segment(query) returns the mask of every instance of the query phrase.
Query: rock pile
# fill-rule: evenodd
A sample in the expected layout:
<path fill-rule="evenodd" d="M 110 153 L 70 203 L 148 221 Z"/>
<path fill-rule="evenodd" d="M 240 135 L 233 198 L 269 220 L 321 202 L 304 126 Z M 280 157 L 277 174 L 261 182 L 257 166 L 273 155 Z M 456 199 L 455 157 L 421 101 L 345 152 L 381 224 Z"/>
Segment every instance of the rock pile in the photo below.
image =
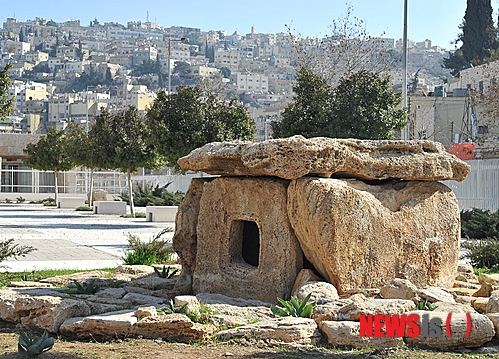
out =
<path fill-rule="evenodd" d="M 460 238 L 459 208 L 453 192 L 437 180 L 464 180 L 470 168 L 467 164 L 446 152 L 441 144 L 428 141 L 377 141 L 319 138 L 308 139 L 297 137 L 257 142 L 234 142 L 212 143 L 195 150 L 178 162 L 183 169 L 201 171 L 222 177 L 193 180 L 177 214 L 174 247 L 182 261 L 183 272 L 176 289 L 183 293 L 211 292 L 275 303 L 277 297 L 289 299 L 296 276 L 306 263 L 311 263 L 316 271 L 341 294 L 360 289 L 377 289 L 397 278 L 406 278 L 420 288 L 427 285 L 449 287 L 453 284 L 459 254 Z"/>
<path fill-rule="evenodd" d="M 98 278 L 99 290 L 94 294 L 71 294 L 71 287 L 50 288 L 22 287 L 14 285 L 0 289 L 0 320 L 18 323 L 27 328 L 59 333 L 67 337 L 84 339 L 93 338 L 118 338 L 138 336 L 186 343 L 206 340 L 211 337 L 223 340 L 242 338 L 248 341 L 263 340 L 269 343 L 289 343 L 294 345 L 329 344 L 359 348 L 363 347 L 380 348 L 403 346 L 407 344 L 430 348 L 450 350 L 479 347 L 491 341 L 499 332 L 499 292 L 493 291 L 490 298 L 456 294 L 460 287 L 449 288 L 433 287 L 418 288 L 407 279 L 396 279 L 376 291 L 364 291 L 339 295 L 331 284 L 314 279 L 309 270 L 302 270 L 296 282 L 294 295 L 299 299 L 304 291 L 309 291 L 316 302 L 310 318 L 276 317 L 270 310 L 271 304 L 260 301 L 228 297 L 222 294 L 200 293 L 196 295 L 175 296 L 172 290 L 164 289 L 172 286 L 174 281 L 157 277 L 141 267 L 129 266 L 117 269 L 114 278 Z M 441 335 L 436 337 L 420 334 L 414 337 L 409 335 L 409 326 L 402 328 L 398 335 L 362 336 L 362 317 L 371 315 L 381 315 L 387 318 L 415 315 L 439 321 Z M 461 278 L 465 273 L 470 284 L 479 282 L 478 277 L 468 272 L 469 266 L 461 269 L 455 278 Z M 175 308 L 179 311 L 185 305 L 182 313 L 167 314 L 163 308 L 169 299 L 173 299 Z M 482 285 L 488 285 L 495 277 L 487 275 L 481 279 Z M 429 311 L 418 310 L 422 303 L 432 306 Z M 446 324 L 450 313 L 452 318 L 449 323 L 450 337 L 446 331 Z M 499 352 L 498 347 L 487 347 L 488 352 Z M 67 280 L 59 277 L 48 281 L 58 282 Z M 473 294 L 480 295 L 480 286 Z M 95 273 L 80 275 L 94 277 Z"/>

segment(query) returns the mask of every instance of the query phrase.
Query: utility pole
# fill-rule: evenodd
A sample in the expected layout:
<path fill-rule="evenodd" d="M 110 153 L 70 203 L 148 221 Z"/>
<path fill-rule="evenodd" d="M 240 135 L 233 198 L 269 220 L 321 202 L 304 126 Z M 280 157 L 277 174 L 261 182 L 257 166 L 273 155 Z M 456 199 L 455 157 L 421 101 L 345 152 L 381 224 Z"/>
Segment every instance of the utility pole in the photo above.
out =
<path fill-rule="evenodd" d="M 407 6 L 408 0 L 404 0 L 404 16 L 403 39 L 403 86 L 402 90 L 403 102 L 403 107 L 407 109 L 407 40 L 408 42 L 407 35 Z M 401 136 L 403 140 L 409 140 L 409 130 L 410 122 L 407 126 L 402 129 Z M 409 118 L 410 121 L 410 117 Z"/>

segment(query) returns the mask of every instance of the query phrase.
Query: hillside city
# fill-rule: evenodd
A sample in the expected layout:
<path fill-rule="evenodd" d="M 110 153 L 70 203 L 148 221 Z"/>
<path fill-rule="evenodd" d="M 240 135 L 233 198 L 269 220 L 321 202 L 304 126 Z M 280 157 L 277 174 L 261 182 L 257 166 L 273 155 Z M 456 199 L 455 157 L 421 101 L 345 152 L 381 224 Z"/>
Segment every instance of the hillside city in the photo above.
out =
<path fill-rule="evenodd" d="M 288 33 L 262 34 L 253 26 L 248 34 L 242 35 L 237 31 L 231 34 L 224 31 L 202 31 L 198 28 L 177 26 L 163 27 L 154 22 L 129 21 L 126 26 L 116 23 L 100 23 L 96 18 L 86 27 L 76 20 L 59 23 L 37 17 L 23 22 L 7 17 L 0 32 L 0 67 L 12 61 L 10 97 L 15 96 L 15 114 L 6 122 L 0 123 L 0 132 L 19 133 L 45 133 L 50 128 L 62 129 L 70 122 L 89 125 L 102 106 L 113 112 L 134 105 L 142 115 L 154 99 L 159 89 L 174 89 L 179 85 L 199 85 L 214 91 L 228 98 L 238 97 L 245 104 L 256 127 L 255 140 L 269 139 L 271 121 L 279 120 L 281 113 L 293 96 L 293 86 L 296 73 L 297 56 Z M 430 95 L 449 73 L 441 65 L 448 52 L 442 47 L 433 45 L 431 39 L 420 42 L 409 41 L 408 71 L 413 82 L 412 91 Z M 388 38 L 369 38 L 370 42 L 393 57 L 395 64 L 391 71 L 395 90 L 401 88 L 401 73 L 402 41 Z M 293 41 L 306 45 L 312 52 L 319 39 L 293 37 Z"/>

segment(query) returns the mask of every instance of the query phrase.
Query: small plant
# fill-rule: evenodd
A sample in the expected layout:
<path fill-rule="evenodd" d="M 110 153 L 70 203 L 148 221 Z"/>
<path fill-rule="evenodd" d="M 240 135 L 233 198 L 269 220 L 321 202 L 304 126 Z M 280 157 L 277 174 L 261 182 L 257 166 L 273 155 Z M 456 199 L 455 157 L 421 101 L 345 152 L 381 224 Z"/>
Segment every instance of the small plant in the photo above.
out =
<path fill-rule="evenodd" d="M 78 294 L 95 294 L 98 290 L 99 289 L 97 285 L 95 285 L 95 280 L 91 280 L 86 283 L 80 283 L 77 281 L 73 281 L 76 286 L 77 295 Z"/>
<path fill-rule="evenodd" d="M 0 262 L 12 257 L 12 258 L 16 259 L 17 257 L 24 256 L 37 249 L 35 247 L 27 246 L 22 246 L 17 244 L 13 244 L 14 240 L 10 239 L 5 241 L 0 241 Z"/>
<path fill-rule="evenodd" d="M 23 203 L 27 200 L 21 196 L 20 196 L 16 198 L 17 203 Z"/>
<path fill-rule="evenodd" d="M 433 311 L 439 307 L 430 302 L 427 301 L 429 300 L 423 300 L 425 301 L 421 301 L 416 304 L 416 310 Z"/>
<path fill-rule="evenodd" d="M 161 278 L 165 278 L 170 279 L 180 270 L 167 266 L 169 267 L 163 266 L 162 271 L 160 271 L 155 267 L 154 266 L 154 270 L 157 276 Z M 172 270 L 171 272 L 170 274 L 170 270 Z"/>
<path fill-rule="evenodd" d="M 186 307 L 188 303 L 186 303 L 180 307 L 175 307 L 174 303 L 172 299 L 170 299 L 167 306 L 160 309 L 161 310 L 157 310 L 158 315 L 172 314 L 176 313 L 185 314 L 185 307 Z"/>
<path fill-rule="evenodd" d="M 133 214 L 123 214 L 119 217 L 126 218 L 146 218 L 146 214 L 143 212 L 137 212 Z"/>
<path fill-rule="evenodd" d="M 496 236 L 491 238 L 489 238 L 464 241 L 462 242 L 461 247 L 468 250 L 465 254 L 461 256 L 461 259 L 468 259 L 471 264 L 475 267 L 482 268 L 486 268 L 490 269 L 495 270 L 499 269 L 499 240 Z"/>
<path fill-rule="evenodd" d="M 44 202 L 43 205 L 49 207 L 55 207 L 57 206 L 55 202 Z"/>
<path fill-rule="evenodd" d="M 18 354 L 23 357 L 30 357 L 28 358 L 36 357 L 41 354 L 49 350 L 53 347 L 54 343 L 54 339 L 48 336 L 48 334 L 45 330 L 41 337 L 38 337 L 26 332 L 21 332 L 19 336 L 18 349 Z"/>
<path fill-rule="evenodd" d="M 77 211 L 93 211 L 93 208 L 86 205 L 82 206 L 80 206 L 75 209 Z"/>
<path fill-rule="evenodd" d="M 169 245 L 170 240 L 161 238 L 165 233 L 172 232 L 173 228 L 166 228 L 154 236 L 154 238 L 150 241 L 142 241 L 136 235 L 128 234 L 128 241 L 129 249 L 123 258 L 125 264 L 130 265 L 150 265 L 154 263 L 161 263 L 170 262 L 174 253 L 173 247 Z"/>
<path fill-rule="evenodd" d="M 286 301 L 280 298 L 277 298 L 284 308 L 273 306 L 271 308 L 272 313 L 276 315 L 284 317 L 289 316 L 306 318 L 310 317 L 310 315 L 313 309 L 315 302 L 307 304 L 307 303 L 310 298 L 312 293 L 310 293 L 305 297 L 303 301 L 299 301 L 292 297 L 290 301 Z"/>
<path fill-rule="evenodd" d="M 9 204 L 12 203 L 12 202 L 13 201 L 8 198 L 6 198 L 5 201 L 5 203 Z"/>

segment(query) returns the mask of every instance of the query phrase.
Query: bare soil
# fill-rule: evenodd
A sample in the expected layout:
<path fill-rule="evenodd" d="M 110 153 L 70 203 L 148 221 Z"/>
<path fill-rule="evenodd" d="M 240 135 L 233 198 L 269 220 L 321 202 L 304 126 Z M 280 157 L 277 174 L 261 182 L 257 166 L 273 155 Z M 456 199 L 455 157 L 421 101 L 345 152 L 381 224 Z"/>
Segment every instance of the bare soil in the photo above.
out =
<path fill-rule="evenodd" d="M 129 338 L 103 342 L 93 341 L 74 341 L 58 337 L 53 348 L 49 351 L 39 356 L 40 359 L 58 358 L 63 359 L 87 359 L 107 358 L 111 359 L 132 358 L 197 359 L 219 359 L 228 358 L 257 359 L 280 358 L 340 358 L 345 359 L 368 358 L 378 358 L 407 359 L 418 358 L 422 359 L 437 358 L 486 358 L 499 357 L 499 347 L 492 346 L 481 352 L 469 350 L 464 350 L 453 352 L 440 352 L 407 347 L 403 348 L 376 350 L 365 349 L 361 350 L 344 348 L 334 348 L 330 346 L 303 346 L 272 344 L 259 341 L 249 342 L 243 339 L 226 343 L 208 341 L 200 344 L 169 343 L 164 341 L 138 338 Z M 0 359 L 15 358 L 21 358 L 17 353 L 18 331 L 10 324 L 0 321 Z"/>

